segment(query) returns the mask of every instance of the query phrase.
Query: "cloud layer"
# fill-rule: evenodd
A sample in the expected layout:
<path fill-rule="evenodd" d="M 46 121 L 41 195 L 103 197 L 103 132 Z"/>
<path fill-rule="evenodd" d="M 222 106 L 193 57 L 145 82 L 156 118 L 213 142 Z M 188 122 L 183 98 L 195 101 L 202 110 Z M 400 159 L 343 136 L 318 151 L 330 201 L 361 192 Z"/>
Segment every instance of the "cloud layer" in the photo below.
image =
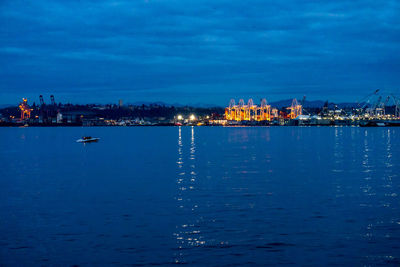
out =
<path fill-rule="evenodd" d="M 114 102 L 120 98 L 129 101 L 199 102 L 225 104 L 231 98 L 265 97 L 271 100 L 306 95 L 310 98 L 330 99 L 339 101 L 356 100 L 378 88 L 399 94 L 400 68 L 400 2 L 394 0 L 384 1 L 351 1 L 339 0 L 322 3 L 315 1 L 224 1 L 197 0 L 185 1 L 170 0 L 146 1 L 26 1 L 10 0 L 0 2 L 0 103 L 12 103 L 23 96 L 36 97 L 40 94 L 53 94 L 64 100 L 74 102 Z"/>

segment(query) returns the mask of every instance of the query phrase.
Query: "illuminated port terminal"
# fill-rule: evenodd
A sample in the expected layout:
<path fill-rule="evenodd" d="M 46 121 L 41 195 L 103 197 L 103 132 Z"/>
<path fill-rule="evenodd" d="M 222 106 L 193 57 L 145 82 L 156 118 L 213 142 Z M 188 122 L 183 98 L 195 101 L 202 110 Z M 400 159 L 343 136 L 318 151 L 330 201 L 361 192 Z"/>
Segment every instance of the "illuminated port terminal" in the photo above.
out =
<path fill-rule="evenodd" d="M 19 108 L 21 113 L 21 115 L 20 119 L 22 120 L 29 119 L 31 115 L 31 111 L 34 109 L 31 109 L 27 102 L 27 99 L 25 98 L 23 98 L 23 101 L 19 104 Z"/>
<path fill-rule="evenodd" d="M 56 103 L 53 95 L 49 96 L 52 103 L 46 104 L 42 95 L 39 96 L 39 106 L 33 101 L 31 106 L 26 98 L 17 105 L 0 109 L 0 126 L 141 126 L 174 126 L 200 126 L 204 125 L 229 126 L 264 126 L 268 125 L 309 126 L 317 125 L 336 126 L 350 125 L 355 126 L 400 126 L 400 99 L 393 94 L 379 95 L 380 90 L 375 90 L 357 102 L 349 103 L 336 103 L 317 101 L 305 101 L 305 95 L 301 101 L 294 100 L 285 100 L 268 103 L 266 98 L 255 104 L 251 98 L 246 102 L 241 98 L 237 103 L 232 99 L 227 107 L 215 106 L 203 107 L 197 106 L 177 106 L 162 104 L 135 105 L 129 104 L 122 105 L 122 99 L 116 104 L 68 104 Z"/>
<path fill-rule="evenodd" d="M 240 98 L 238 106 L 235 104 L 235 100 L 231 99 L 229 106 L 225 108 L 225 116 L 226 120 L 231 121 L 269 121 L 279 118 L 279 113 L 277 108 L 273 108 L 268 104 L 266 99 L 262 99 L 262 100 L 259 106 L 254 104 L 253 100 L 251 99 L 248 100 L 247 105 L 244 104 L 244 100 Z M 283 113 L 281 117 L 286 118 L 294 119 L 301 115 L 302 115 L 302 105 L 298 104 L 297 100 L 293 99 L 291 107 L 286 108 L 291 111 L 288 113 Z"/>

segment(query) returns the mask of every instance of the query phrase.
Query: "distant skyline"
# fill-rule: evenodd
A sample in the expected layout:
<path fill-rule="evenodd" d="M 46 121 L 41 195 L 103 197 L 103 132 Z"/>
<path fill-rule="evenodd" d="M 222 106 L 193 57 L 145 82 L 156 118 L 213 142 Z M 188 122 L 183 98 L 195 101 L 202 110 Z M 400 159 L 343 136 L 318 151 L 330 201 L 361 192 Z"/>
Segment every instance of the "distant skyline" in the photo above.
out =
<path fill-rule="evenodd" d="M 350 1 L 340 0 L 321 3 L 303 0 L 275 1 L 209 1 L 146 0 L 130 1 L 52 1 L 40 0 L 32 1 L 2 0 L 0 6 L 0 104 L 13 104 L 25 96 L 38 104 L 38 95 L 43 94 L 48 102 L 51 94 L 55 95 L 57 102 L 86 103 L 117 103 L 120 98 L 124 103 L 161 101 L 167 103 L 227 105 L 231 98 L 252 98 L 256 101 L 264 97 L 270 102 L 306 95 L 309 100 L 329 100 L 339 102 L 355 102 L 377 89 L 400 96 L 400 2 L 395 0 L 381 1 Z"/>

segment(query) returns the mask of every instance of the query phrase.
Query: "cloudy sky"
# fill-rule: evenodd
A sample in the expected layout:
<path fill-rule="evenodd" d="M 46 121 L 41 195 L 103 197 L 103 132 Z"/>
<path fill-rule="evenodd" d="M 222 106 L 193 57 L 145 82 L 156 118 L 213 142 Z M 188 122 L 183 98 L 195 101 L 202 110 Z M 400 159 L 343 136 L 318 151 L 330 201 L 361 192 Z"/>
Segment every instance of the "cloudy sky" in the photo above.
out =
<path fill-rule="evenodd" d="M 54 93 L 57 101 L 79 103 L 111 103 L 122 99 L 126 102 L 149 101 L 163 101 L 169 103 L 207 103 L 225 105 L 232 98 L 258 99 L 264 97 L 271 101 L 307 95 L 308 99 L 329 99 L 333 101 L 356 101 L 378 88 L 400 95 L 400 1 L 394 0 L 378 1 L 314 1 L 298 0 L 278 1 L 192 0 L 180 1 L 174 0 L 92 1 L 0 0 L 0 104 L 14 103 L 22 97 L 27 97 L 37 102 L 39 93 L 47 98 Z"/>

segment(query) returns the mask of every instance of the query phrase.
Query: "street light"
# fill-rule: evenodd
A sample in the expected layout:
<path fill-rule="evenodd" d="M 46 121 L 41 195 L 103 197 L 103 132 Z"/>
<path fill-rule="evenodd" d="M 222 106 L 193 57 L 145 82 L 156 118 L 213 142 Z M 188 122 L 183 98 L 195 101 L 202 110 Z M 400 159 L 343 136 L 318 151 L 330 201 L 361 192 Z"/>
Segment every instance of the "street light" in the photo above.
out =
<path fill-rule="evenodd" d="M 191 114 L 190 116 L 190 120 L 193 121 L 196 119 L 195 115 Z"/>
<path fill-rule="evenodd" d="M 178 115 L 177 118 L 178 120 L 182 120 L 183 118 L 183 116 L 182 115 Z"/>

